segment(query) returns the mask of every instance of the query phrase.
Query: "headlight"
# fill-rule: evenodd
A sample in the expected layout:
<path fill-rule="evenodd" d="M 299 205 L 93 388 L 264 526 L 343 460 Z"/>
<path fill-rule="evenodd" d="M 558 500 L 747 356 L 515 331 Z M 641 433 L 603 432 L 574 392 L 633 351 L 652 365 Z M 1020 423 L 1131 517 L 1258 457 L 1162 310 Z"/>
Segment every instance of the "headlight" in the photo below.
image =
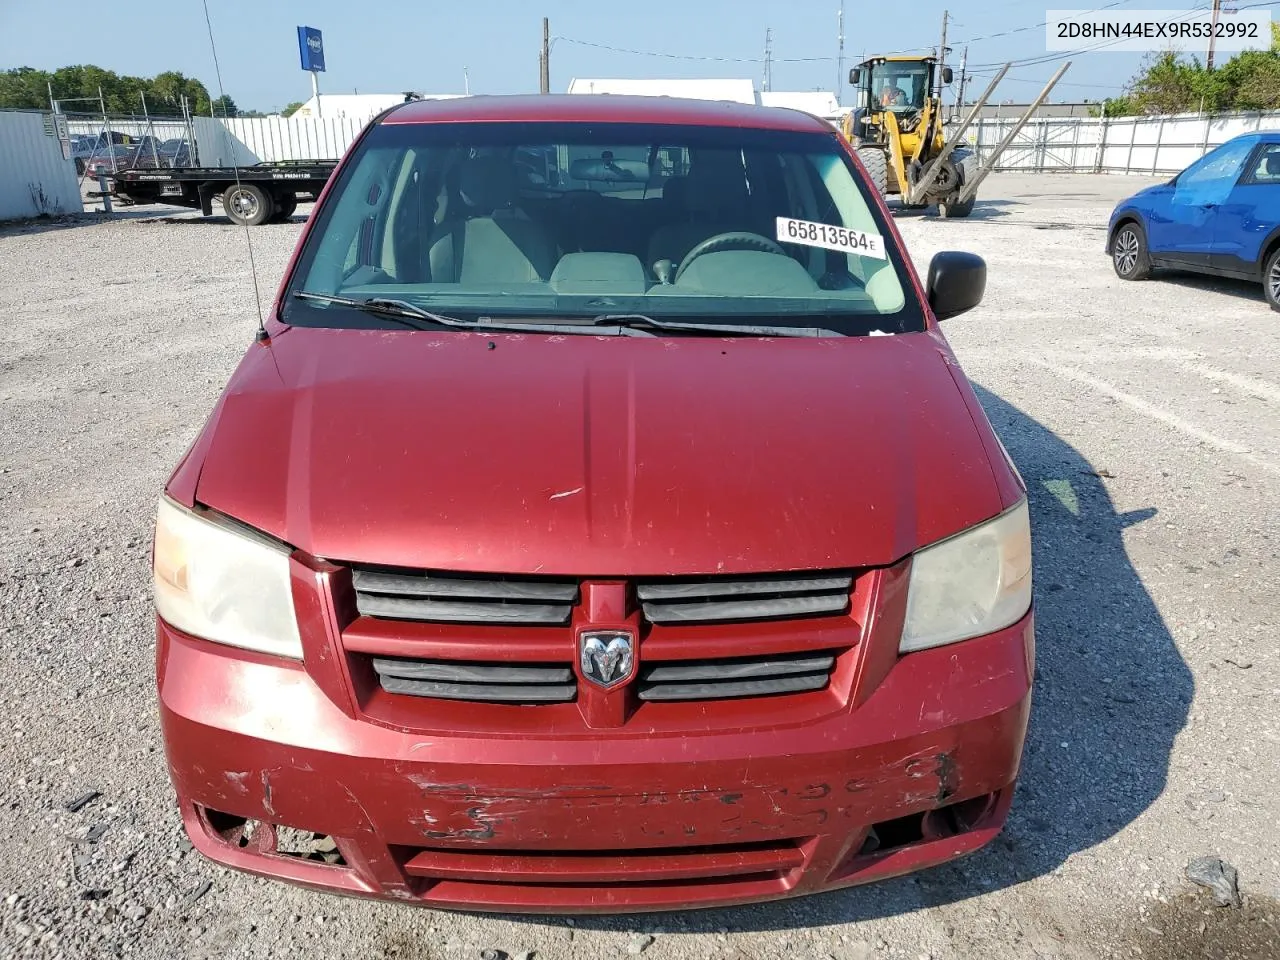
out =
<path fill-rule="evenodd" d="M 1032 573 L 1029 513 L 1026 499 L 994 519 L 915 553 L 912 561 L 906 617 L 900 648 L 902 653 L 939 646 L 988 634 L 1017 622 L 1030 608 L 1032 596 Z"/>
<path fill-rule="evenodd" d="M 292 599 L 288 547 L 213 515 L 193 513 L 162 497 L 158 510 L 154 549 L 153 576 L 156 608 L 159 616 L 179 630 L 202 639 L 284 657 L 302 659 L 301 643 Z"/>

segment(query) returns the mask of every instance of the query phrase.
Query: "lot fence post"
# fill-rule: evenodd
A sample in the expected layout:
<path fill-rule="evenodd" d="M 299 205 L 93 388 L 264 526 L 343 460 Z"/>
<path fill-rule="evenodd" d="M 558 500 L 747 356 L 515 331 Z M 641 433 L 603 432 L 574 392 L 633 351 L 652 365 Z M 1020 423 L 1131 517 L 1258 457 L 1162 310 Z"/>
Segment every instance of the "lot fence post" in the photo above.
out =
<path fill-rule="evenodd" d="M 99 169 L 98 174 L 98 184 L 102 197 L 105 214 L 109 217 L 113 215 L 113 207 L 108 182 L 108 178 L 106 173 Z"/>

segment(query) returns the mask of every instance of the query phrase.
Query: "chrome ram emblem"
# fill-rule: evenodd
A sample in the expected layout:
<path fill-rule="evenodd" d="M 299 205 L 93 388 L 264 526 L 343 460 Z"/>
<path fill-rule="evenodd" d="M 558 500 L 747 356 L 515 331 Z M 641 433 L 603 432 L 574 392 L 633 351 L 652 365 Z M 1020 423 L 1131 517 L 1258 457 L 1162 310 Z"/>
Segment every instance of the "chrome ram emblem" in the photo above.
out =
<path fill-rule="evenodd" d="M 628 679 L 631 674 L 634 656 L 633 637 L 629 632 L 584 632 L 580 638 L 580 665 L 583 676 L 594 684 L 607 689 L 617 685 Z"/>

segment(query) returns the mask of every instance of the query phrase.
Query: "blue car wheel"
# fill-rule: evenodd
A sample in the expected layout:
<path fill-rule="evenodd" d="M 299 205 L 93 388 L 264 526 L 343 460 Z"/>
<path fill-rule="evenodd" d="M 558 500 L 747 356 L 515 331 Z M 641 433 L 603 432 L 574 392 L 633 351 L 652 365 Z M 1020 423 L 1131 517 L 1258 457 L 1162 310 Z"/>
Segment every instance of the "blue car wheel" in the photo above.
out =
<path fill-rule="evenodd" d="M 1123 224 L 1116 233 L 1112 245 L 1113 266 L 1118 276 L 1125 280 L 1142 280 L 1150 275 L 1150 260 L 1145 235 L 1140 226 L 1131 221 Z"/>
<path fill-rule="evenodd" d="M 1268 257 L 1264 268 L 1263 283 L 1266 299 L 1273 310 L 1280 311 L 1280 249 L 1277 249 Z"/>

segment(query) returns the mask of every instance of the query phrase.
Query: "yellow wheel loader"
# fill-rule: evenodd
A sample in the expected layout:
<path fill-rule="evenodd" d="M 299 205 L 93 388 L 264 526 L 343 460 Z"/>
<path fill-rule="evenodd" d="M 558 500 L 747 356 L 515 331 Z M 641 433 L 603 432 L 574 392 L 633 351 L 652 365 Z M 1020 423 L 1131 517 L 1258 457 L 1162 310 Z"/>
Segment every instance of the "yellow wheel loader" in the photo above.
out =
<path fill-rule="evenodd" d="M 974 207 L 974 197 L 960 198 L 965 183 L 977 178 L 977 157 L 969 150 L 958 146 L 946 151 L 936 61 L 934 57 L 875 56 L 866 60 L 850 71 L 849 80 L 858 90 L 855 110 L 846 116 L 841 130 L 854 147 L 883 196 L 900 195 L 905 207 L 920 209 L 936 204 L 943 217 L 967 217 Z M 952 81 L 950 67 L 941 68 L 942 86 Z M 930 163 L 945 153 L 940 163 Z M 920 179 L 927 174 L 928 183 Z"/>

